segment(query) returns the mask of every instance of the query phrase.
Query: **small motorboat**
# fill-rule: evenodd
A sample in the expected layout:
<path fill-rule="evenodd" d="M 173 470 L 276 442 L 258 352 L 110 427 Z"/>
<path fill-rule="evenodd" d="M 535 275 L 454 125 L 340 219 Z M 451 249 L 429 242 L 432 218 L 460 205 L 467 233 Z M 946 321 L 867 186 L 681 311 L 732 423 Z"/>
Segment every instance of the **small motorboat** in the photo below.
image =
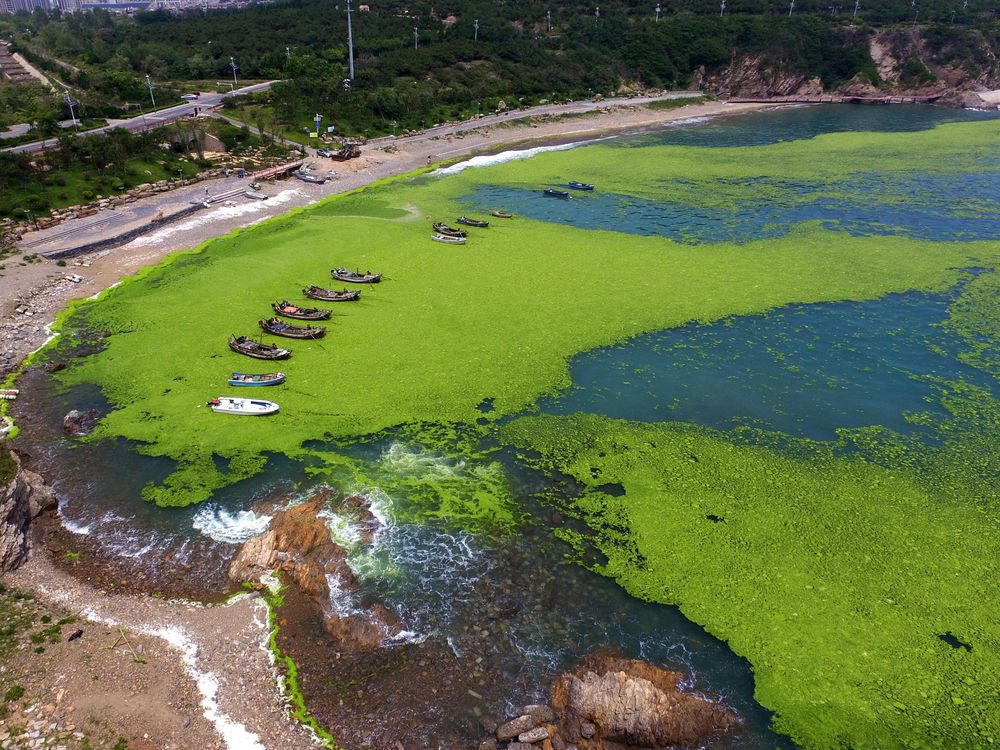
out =
<path fill-rule="evenodd" d="M 370 271 L 363 274 L 356 271 L 351 271 L 345 268 L 336 268 L 331 271 L 331 274 L 334 279 L 350 283 L 379 283 L 382 277 L 382 273 L 371 273 Z"/>
<path fill-rule="evenodd" d="M 259 325 L 264 331 L 275 335 L 289 338 L 306 339 L 315 339 L 322 338 L 326 332 L 326 328 L 321 326 L 312 327 L 302 326 L 296 326 L 283 322 L 276 317 L 268 320 L 260 320 Z"/>
<path fill-rule="evenodd" d="M 352 291 L 346 289 L 338 291 L 312 285 L 302 290 L 303 294 L 309 298 L 332 302 L 356 301 L 360 299 L 361 292 L 356 290 Z"/>
<path fill-rule="evenodd" d="M 464 245 L 466 242 L 466 238 L 462 237 L 445 235 L 440 233 L 434 233 L 431 238 L 435 241 L 447 244 L 458 245 Z"/>
<path fill-rule="evenodd" d="M 561 198 L 569 198 L 569 194 L 567 191 L 559 190 L 551 188 L 547 188 L 543 190 L 543 194 L 547 196 Z"/>
<path fill-rule="evenodd" d="M 485 228 L 489 226 L 489 222 L 470 218 L 463 215 L 457 218 L 456 222 L 463 225 L 482 228 Z"/>
<path fill-rule="evenodd" d="M 491 215 L 495 217 L 500 218 L 508 219 L 513 218 L 513 214 L 509 211 L 497 210 L 498 211 L 493 211 Z"/>
<path fill-rule="evenodd" d="M 234 373 L 229 377 L 228 384 L 231 386 L 271 386 L 280 384 L 285 382 L 285 373 L 277 373 L 256 374 Z"/>
<path fill-rule="evenodd" d="M 291 355 L 291 351 L 286 349 L 281 348 L 273 344 L 264 344 L 246 336 L 231 336 L 229 340 L 229 346 L 235 352 L 255 358 L 269 360 L 288 359 Z"/>
<path fill-rule="evenodd" d="M 219 396 L 207 402 L 213 412 L 227 414 L 259 416 L 274 414 L 279 411 L 279 405 L 270 401 Z"/>
<path fill-rule="evenodd" d="M 301 168 L 293 172 L 292 171 L 293 176 L 303 181 L 316 184 L 325 184 L 326 178 L 315 175 L 305 168 Z"/>
<path fill-rule="evenodd" d="M 582 191 L 592 191 L 595 189 L 595 185 L 587 183 L 583 183 L 573 180 L 568 183 L 568 186 L 572 189 Z"/>
<path fill-rule="evenodd" d="M 440 234 L 455 237 L 466 237 L 468 233 L 463 230 L 453 228 L 441 222 L 437 222 L 433 224 L 434 230 Z"/>
<path fill-rule="evenodd" d="M 331 316 L 331 311 L 322 309 L 298 307 L 287 300 L 272 303 L 272 308 L 276 314 L 290 318 L 302 320 L 328 320 Z"/>

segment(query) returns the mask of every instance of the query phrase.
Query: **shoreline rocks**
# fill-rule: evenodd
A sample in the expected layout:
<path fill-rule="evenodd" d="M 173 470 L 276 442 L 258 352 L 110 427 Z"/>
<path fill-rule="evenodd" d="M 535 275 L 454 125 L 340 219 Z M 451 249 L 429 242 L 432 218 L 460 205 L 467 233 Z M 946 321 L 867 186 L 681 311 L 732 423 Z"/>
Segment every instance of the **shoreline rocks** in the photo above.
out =
<path fill-rule="evenodd" d="M 372 651 L 401 629 L 399 624 L 385 607 L 375 604 L 363 610 L 345 610 L 337 605 L 335 596 L 357 590 L 358 582 L 347 561 L 347 550 L 332 539 L 329 529 L 319 514 L 336 495 L 332 490 L 322 490 L 304 503 L 276 512 L 264 533 L 245 542 L 230 562 L 228 575 L 233 582 L 258 581 L 263 574 L 273 571 L 283 574 L 285 580 L 294 585 L 313 602 L 321 616 L 325 630 L 343 646 L 359 651 Z M 353 512 L 362 531 L 362 543 L 371 544 L 379 523 L 368 507 L 365 498 L 351 497 L 340 504 Z"/>
<path fill-rule="evenodd" d="M 21 565 L 27 558 L 30 546 L 28 532 L 31 521 L 43 512 L 57 505 L 55 493 L 39 475 L 24 468 L 17 454 L 4 445 L 0 443 L 0 572 L 12 571 Z"/>
<path fill-rule="evenodd" d="M 637 659 L 628 659 L 610 650 L 601 650 L 588 655 L 576 670 L 559 676 L 553 683 L 551 706 L 531 705 L 515 709 L 513 718 L 497 727 L 492 736 L 481 741 L 479 750 L 642 750 L 672 750 L 683 747 L 700 747 L 712 739 L 739 731 L 744 723 L 735 713 L 720 703 L 701 696 L 683 692 L 680 687 L 684 674 L 663 669 Z"/>

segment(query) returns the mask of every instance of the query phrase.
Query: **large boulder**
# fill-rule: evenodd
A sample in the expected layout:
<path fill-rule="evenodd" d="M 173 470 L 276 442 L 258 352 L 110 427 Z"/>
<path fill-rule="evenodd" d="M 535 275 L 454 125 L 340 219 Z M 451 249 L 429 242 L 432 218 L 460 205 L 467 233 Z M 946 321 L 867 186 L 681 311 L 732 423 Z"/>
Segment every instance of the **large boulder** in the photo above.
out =
<path fill-rule="evenodd" d="M 588 657 L 576 671 L 562 675 L 552 685 L 552 705 L 558 718 L 561 737 L 581 750 L 630 750 L 640 748 L 656 750 L 701 746 L 712 738 L 734 731 L 742 725 L 740 719 L 726 707 L 702 697 L 683 692 L 678 686 L 684 677 L 681 673 L 664 670 L 639 660 L 629 659 L 607 652 L 598 652 Z"/>
<path fill-rule="evenodd" d="M 73 409 L 64 416 L 63 421 L 63 427 L 65 432 L 69 435 L 75 437 L 86 435 L 103 417 L 103 413 L 97 409 L 89 409 L 82 411 Z"/>
<path fill-rule="evenodd" d="M 28 529 L 31 521 L 43 511 L 56 505 L 55 492 L 46 485 L 40 476 L 24 468 L 16 454 L 0 443 L 0 572 L 10 571 L 20 566 L 27 557 L 29 549 Z"/>
<path fill-rule="evenodd" d="M 335 597 L 342 597 L 357 589 L 358 582 L 347 561 L 347 551 L 333 540 L 329 528 L 319 515 L 335 494 L 325 489 L 304 503 L 276 512 L 264 533 L 245 542 L 230 563 L 229 578 L 235 582 L 256 581 L 265 573 L 275 571 L 282 573 L 285 581 L 294 585 L 315 604 L 327 632 L 345 647 L 365 651 L 374 649 L 400 629 L 391 614 L 383 607 L 375 605 L 362 610 L 348 609 L 338 605 Z M 363 531 L 363 541 L 370 542 L 379 523 L 361 498 L 350 498 L 341 505 L 351 509 Z"/>

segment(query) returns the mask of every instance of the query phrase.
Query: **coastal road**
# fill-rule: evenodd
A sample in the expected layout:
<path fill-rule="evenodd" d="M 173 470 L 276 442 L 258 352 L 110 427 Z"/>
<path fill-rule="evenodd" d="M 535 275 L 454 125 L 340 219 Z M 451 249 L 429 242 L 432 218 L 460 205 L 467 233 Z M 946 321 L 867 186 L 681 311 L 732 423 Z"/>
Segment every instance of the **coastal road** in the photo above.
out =
<path fill-rule="evenodd" d="M 410 143 L 445 136 L 476 129 L 486 128 L 525 118 L 536 118 L 548 116 L 578 115 L 607 109 L 647 105 L 659 101 L 682 99 L 699 99 L 705 95 L 698 91 L 666 91 L 656 95 L 628 97 L 614 97 L 576 101 L 559 104 L 549 104 L 510 110 L 486 115 L 459 122 L 445 123 L 413 134 L 397 136 L 389 136 L 369 140 L 366 145 L 374 148 L 396 141 L 404 141 Z"/>
<path fill-rule="evenodd" d="M 229 96 L 253 93 L 269 89 L 277 81 L 267 81 L 223 93 L 202 93 L 195 101 L 186 101 L 181 104 L 141 115 L 130 119 L 113 121 L 108 125 L 91 130 L 81 131 L 78 135 L 82 137 L 103 133 L 115 128 L 123 128 L 130 131 L 137 132 L 158 127 L 188 116 L 203 112 L 220 104 L 225 97 Z M 3 151 L 13 153 L 26 153 L 40 150 L 47 144 L 51 145 L 55 139 L 51 138 L 2 149 Z"/>

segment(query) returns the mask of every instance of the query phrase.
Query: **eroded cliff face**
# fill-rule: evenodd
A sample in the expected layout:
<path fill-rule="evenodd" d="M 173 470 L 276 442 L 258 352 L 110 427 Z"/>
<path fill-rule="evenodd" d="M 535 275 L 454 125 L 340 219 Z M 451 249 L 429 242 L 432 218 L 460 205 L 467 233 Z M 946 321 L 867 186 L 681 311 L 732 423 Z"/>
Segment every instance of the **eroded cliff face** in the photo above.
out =
<path fill-rule="evenodd" d="M 786 96 L 815 96 L 824 94 L 863 97 L 897 96 L 916 97 L 940 96 L 943 103 L 961 106 L 979 106 L 983 104 L 975 92 L 1000 89 L 1000 53 L 994 43 L 977 30 L 936 27 L 896 27 L 867 35 L 867 46 L 871 64 L 851 79 L 828 86 L 817 76 L 796 72 L 797 64 L 789 61 L 776 61 L 764 54 L 735 56 L 728 66 L 713 75 L 698 70 L 693 79 L 719 96 L 742 98 L 766 98 Z"/>
<path fill-rule="evenodd" d="M 17 454 L 0 444 L 0 573 L 16 569 L 27 559 L 29 548 L 28 530 L 31 521 L 43 511 L 56 505 L 56 498 L 52 489 L 47 486 L 39 475 L 24 468 Z"/>

